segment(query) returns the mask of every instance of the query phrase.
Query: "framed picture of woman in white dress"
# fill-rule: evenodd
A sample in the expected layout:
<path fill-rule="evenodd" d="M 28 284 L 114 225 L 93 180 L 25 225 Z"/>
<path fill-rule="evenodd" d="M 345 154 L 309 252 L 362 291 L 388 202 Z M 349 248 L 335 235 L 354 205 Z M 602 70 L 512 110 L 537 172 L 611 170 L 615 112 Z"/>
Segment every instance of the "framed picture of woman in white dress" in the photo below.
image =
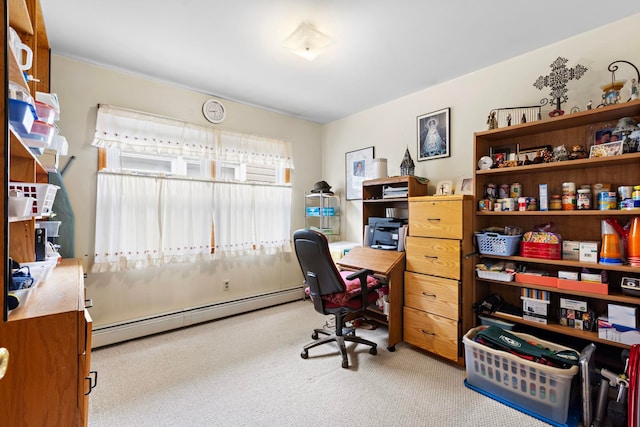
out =
<path fill-rule="evenodd" d="M 418 161 L 428 160 L 450 156 L 450 140 L 449 123 L 450 109 L 446 108 L 441 110 L 422 115 L 417 117 Z"/>

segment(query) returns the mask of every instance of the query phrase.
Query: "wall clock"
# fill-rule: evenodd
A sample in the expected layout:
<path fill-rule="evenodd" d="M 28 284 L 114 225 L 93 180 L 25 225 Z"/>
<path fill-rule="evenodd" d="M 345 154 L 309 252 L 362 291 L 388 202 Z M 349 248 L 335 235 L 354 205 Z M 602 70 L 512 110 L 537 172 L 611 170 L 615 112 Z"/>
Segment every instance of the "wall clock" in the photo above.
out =
<path fill-rule="evenodd" d="M 205 118 L 212 123 L 221 123 L 225 119 L 226 115 L 226 110 L 224 106 L 220 101 L 214 99 L 210 99 L 204 102 L 202 110 Z"/>

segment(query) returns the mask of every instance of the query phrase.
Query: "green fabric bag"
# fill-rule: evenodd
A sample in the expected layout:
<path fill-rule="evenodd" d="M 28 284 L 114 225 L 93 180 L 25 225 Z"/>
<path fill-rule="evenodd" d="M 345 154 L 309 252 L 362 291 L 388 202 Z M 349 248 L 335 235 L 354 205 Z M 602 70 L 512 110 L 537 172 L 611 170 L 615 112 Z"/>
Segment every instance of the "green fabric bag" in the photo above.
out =
<path fill-rule="evenodd" d="M 504 330 L 498 326 L 492 325 L 477 333 L 476 337 L 476 341 L 480 343 L 499 350 L 507 351 L 527 360 L 563 369 L 568 369 L 578 364 L 580 354 L 573 350 L 564 350 L 556 351 L 537 345 L 532 344 L 514 334 Z"/>

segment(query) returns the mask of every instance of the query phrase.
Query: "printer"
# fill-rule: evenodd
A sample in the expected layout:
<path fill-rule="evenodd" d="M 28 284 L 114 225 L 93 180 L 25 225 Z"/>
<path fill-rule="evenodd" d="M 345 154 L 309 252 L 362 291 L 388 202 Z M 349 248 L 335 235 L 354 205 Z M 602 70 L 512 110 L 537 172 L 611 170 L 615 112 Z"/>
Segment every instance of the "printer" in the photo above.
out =
<path fill-rule="evenodd" d="M 401 229 L 407 223 L 407 219 L 382 217 L 370 217 L 368 220 L 368 226 L 366 231 L 367 235 L 365 236 L 371 248 L 389 250 L 398 250 L 398 245 Z"/>

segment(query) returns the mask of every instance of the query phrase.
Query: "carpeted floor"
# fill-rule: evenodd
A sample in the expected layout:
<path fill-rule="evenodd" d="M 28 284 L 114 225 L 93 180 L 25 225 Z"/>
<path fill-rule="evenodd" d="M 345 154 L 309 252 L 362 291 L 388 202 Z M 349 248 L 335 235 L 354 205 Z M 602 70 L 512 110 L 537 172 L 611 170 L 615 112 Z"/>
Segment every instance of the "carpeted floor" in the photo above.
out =
<path fill-rule="evenodd" d="M 90 396 L 89 427 L 200 426 L 455 426 L 504 426 L 539 427 L 547 424 L 464 387 L 465 370 L 437 360 L 403 343 L 397 344 L 395 353 L 386 350 L 386 329 L 358 330 L 358 335 L 379 343 L 377 355 L 370 355 L 367 346 L 350 347 L 350 368 L 343 370 L 337 347 L 326 345 L 311 349 L 307 360 L 300 358 L 301 346 L 311 341 L 310 332 L 330 319 L 316 313 L 310 301 L 299 301 L 167 333 L 94 350 L 92 357 L 92 369 L 99 372 L 99 383 Z"/>

